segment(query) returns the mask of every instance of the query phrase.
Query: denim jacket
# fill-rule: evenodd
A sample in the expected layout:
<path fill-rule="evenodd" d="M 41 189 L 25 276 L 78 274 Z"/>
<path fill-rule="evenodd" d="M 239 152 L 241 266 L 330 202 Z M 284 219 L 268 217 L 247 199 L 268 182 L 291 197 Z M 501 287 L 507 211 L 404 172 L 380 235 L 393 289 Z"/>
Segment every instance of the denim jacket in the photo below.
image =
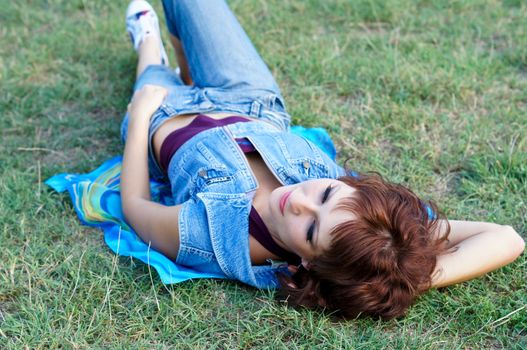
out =
<path fill-rule="evenodd" d="M 287 185 L 318 178 L 334 178 L 344 175 L 344 171 L 315 145 L 299 136 L 282 131 L 270 124 L 263 122 L 244 122 L 208 130 L 197 135 L 183 145 L 174 155 L 169 166 L 168 173 L 175 204 L 182 204 L 179 220 L 180 246 L 176 262 L 182 265 L 191 266 L 200 271 L 222 273 L 229 279 L 235 279 L 258 288 L 277 287 L 276 271 L 287 271 L 286 264 L 276 265 L 252 266 L 249 251 L 248 221 L 252 198 L 258 186 L 257 182 L 242 151 L 236 143 L 235 138 L 248 138 L 257 150 L 273 174 L 283 185 Z"/>
<path fill-rule="evenodd" d="M 201 132 L 182 145 L 172 157 L 167 171 L 175 204 L 182 204 L 179 219 L 180 246 L 175 264 L 187 266 L 199 272 L 224 276 L 260 288 L 278 287 L 276 272 L 288 272 L 285 264 L 274 263 L 267 265 L 252 266 L 250 259 L 248 225 L 252 200 L 258 185 L 245 156 L 234 138 L 248 138 L 281 184 L 288 185 L 319 178 L 336 178 L 345 174 L 344 169 L 339 166 L 313 143 L 288 131 L 290 118 L 286 111 L 281 97 L 274 92 L 244 90 L 240 92 L 215 88 L 199 88 L 179 85 L 179 77 L 164 66 L 149 66 L 137 81 L 135 90 L 147 83 L 165 86 L 169 92 L 165 102 L 151 118 L 149 130 L 149 171 L 152 178 L 159 180 L 167 180 L 156 161 L 151 144 L 152 136 L 162 123 L 172 116 L 191 113 L 224 112 L 250 116 L 261 121 L 237 123 Z M 127 139 L 128 114 L 123 121 L 121 128 L 122 138 Z"/>

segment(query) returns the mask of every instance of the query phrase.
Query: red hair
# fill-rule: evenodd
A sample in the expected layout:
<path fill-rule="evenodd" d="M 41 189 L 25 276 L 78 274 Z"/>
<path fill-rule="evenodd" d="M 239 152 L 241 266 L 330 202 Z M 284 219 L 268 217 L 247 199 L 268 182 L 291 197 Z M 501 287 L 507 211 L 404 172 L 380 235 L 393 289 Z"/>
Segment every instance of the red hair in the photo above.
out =
<path fill-rule="evenodd" d="M 345 318 L 354 318 L 361 315 L 379 316 L 386 319 L 401 316 L 419 295 L 431 286 L 431 275 L 435 269 L 437 256 L 444 251 L 443 243 L 447 238 L 449 231 L 448 224 L 444 234 L 439 238 L 439 219 L 444 219 L 433 202 L 424 203 L 411 191 L 402 185 L 387 183 L 377 174 L 356 176 L 346 176 L 338 179 L 356 189 L 352 197 L 339 204 L 341 207 L 353 213 L 354 218 L 335 227 L 330 234 L 332 238 L 332 243 L 327 251 L 311 261 L 307 269 L 301 268 L 293 276 L 283 275 L 279 276 L 282 289 L 282 293 L 289 305 L 312 307 L 322 306 Z"/>

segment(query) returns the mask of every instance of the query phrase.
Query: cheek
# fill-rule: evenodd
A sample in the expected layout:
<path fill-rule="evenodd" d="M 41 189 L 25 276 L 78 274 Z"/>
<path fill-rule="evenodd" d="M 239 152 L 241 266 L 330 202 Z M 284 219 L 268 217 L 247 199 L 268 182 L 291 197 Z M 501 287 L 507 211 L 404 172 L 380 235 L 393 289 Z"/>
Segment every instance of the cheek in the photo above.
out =
<path fill-rule="evenodd" d="M 294 243 L 297 248 L 298 249 L 303 250 L 305 249 L 306 239 L 306 233 L 304 233 L 298 226 L 294 233 L 293 237 Z"/>
<path fill-rule="evenodd" d="M 297 237 L 297 233 L 293 222 L 288 222 L 285 226 L 283 231 L 284 235 L 284 243 L 286 243 L 289 247 L 293 248 L 294 246 L 296 249 L 298 239 Z"/>

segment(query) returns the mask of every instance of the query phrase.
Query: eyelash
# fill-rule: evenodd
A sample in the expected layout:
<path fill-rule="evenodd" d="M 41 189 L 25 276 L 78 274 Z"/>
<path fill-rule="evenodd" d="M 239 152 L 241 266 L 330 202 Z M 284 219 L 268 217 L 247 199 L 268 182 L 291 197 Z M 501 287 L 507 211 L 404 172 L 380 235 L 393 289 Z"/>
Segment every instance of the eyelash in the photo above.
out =
<path fill-rule="evenodd" d="M 313 222 L 310 226 L 307 232 L 306 241 L 308 242 L 312 242 L 315 226 L 315 222 Z M 322 201 L 320 202 L 324 203 L 326 202 L 330 194 L 332 189 L 332 185 L 329 185 L 325 190 L 322 197 Z"/>

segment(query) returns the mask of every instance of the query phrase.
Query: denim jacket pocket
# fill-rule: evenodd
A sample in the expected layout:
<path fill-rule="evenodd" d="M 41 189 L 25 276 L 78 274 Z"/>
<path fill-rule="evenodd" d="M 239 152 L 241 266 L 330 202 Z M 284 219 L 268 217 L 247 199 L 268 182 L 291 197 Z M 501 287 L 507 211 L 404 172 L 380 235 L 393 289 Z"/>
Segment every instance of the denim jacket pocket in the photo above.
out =
<path fill-rule="evenodd" d="M 310 158 L 300 158 L 290 161 L 290 167 L 285 171 L 285 175 L 294 183 L 301 181 L 305 181 L 311 179 L 325 178 L 329 177 L 329 173 L 328 168 L 325 164 L 320 163 Z"/>
<path fill-rule="evenodd" d="M 213 155 L 211 151 L 203 143 L 199 142 L 196 146 L 198 153 L 202 156 L 204 160 L 199 168 L 195 177 L 195 193 L 205 192 L 226 193 L 232 193 L 235 185 L 233 180 L 234 176 L 234 170 L 228 167 Z"/>
<path fill-rule="evenodd" d="M 232 186 L 233 175 L 230 171 L 224 170 L 220 170 L 213 168 L 201 168 L 198 172 L 195 182 L 196 188 L 196 193 L 206 192 L 225 193 L 229 193 Z"/>

